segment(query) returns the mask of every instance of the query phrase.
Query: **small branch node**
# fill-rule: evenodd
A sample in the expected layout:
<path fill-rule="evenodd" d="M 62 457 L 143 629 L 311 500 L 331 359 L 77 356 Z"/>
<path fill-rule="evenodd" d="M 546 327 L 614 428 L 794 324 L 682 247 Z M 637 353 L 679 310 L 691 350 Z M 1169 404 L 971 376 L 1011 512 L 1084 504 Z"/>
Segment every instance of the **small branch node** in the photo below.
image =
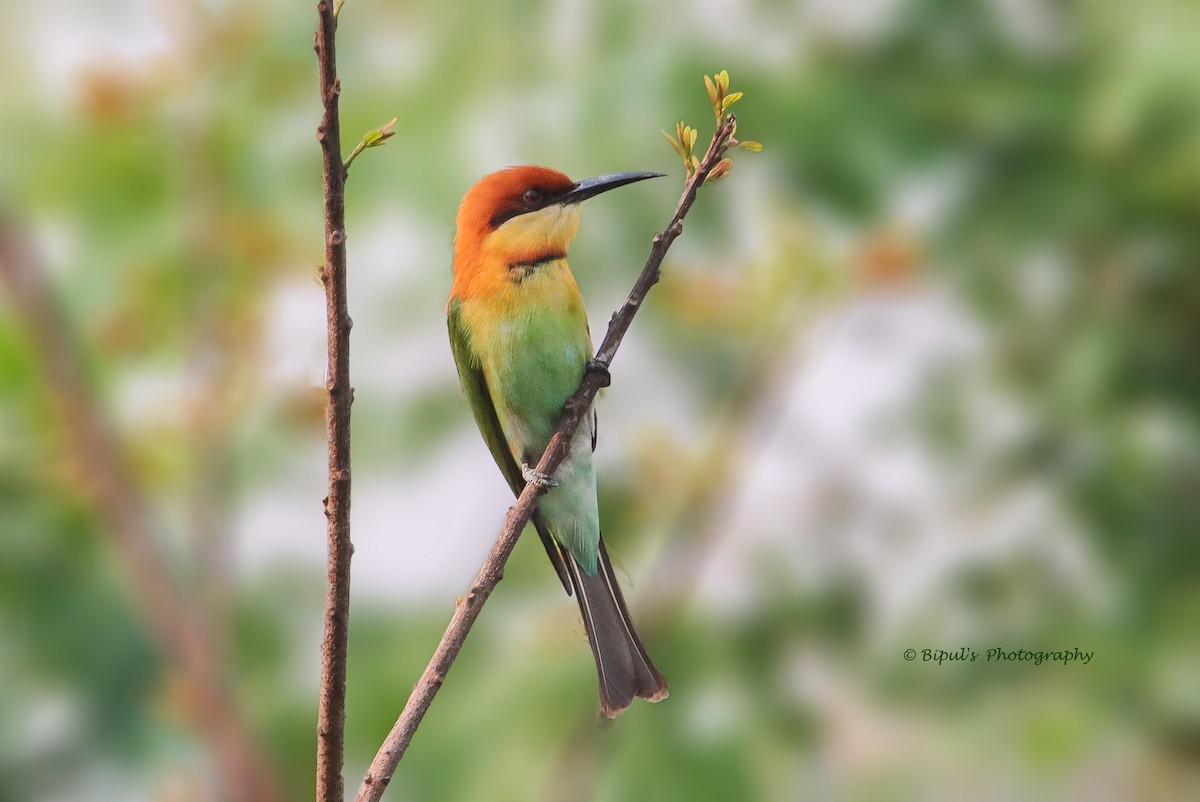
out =
<path fill-rule="evenodd" d="M 610 387 L 612 380 L 608 362 L 600 358 L 593 358 L 586 364 L 586 372 L 599 375 L 600 387 Z"/>

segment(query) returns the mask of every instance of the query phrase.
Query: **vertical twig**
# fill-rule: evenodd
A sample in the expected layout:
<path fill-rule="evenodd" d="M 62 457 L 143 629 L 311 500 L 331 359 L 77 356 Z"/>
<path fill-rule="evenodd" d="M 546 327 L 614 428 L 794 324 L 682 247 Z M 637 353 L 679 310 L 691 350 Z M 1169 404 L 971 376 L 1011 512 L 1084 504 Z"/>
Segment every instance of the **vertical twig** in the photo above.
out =
<path fill-rule="evenodd" d="M 340 85 L 336 70 L 335 40 L 337 16 L 332 0 L 320 0 L 317 6 L 319 18 L 314 47 L 317 54 L 320 90 L 324 113 L 316 135 L 322 147 L 325 215 L 325 262 L 321 275 L 326 294 L 328 338 L 327 401 L 326 416 L 329 446 L 329 490 L 325 501 L 328 541 L 328 587 L 325 605 L 321 682 L 318 719 L 316 798 L 319 802 L 344 802 L 343 768 L 347 654 L 349 615 L 350 564 L 353 548 L 350 537 L 350 420 L 352 397 L 349 369 L 349 339 L 351 324 L 347 306 L 344 195 L 346 173 L 341 156 L 338 104 Z"/>
<path fill-rule="evenodd" d="M 504 566 L 521 533 L 530 520 L 543 487 L 529 483 L 508 512 L 502 529 L 467 593 L 458 603 L 444 635 L 395 724 L 378 751 L 358 791 L 356 802 L 379 802 L 418 727 L 463 645 L 485 602 L 503 576 Z M 698 167 L 688 180 L 671 221 L 654 239 L 647 261 L 622 307 L 611 318 L 605 338 L 596 354 L 596 363 L 609 365 L 649 289 L 659 280 L 661 264 L 670 246 L 682 231 L 682 222 L 694 202 L 697 192 L 728 149 L 735 127 L 734 115 L 730 114 L 723 119 Z M 567 455 L 574 432 L 591 407 L 597 393 L 607 382 L 607 372 L 588 370 L 579 388 L 567 401 L 557 428 L 535 470 L 551 476 Z"/>

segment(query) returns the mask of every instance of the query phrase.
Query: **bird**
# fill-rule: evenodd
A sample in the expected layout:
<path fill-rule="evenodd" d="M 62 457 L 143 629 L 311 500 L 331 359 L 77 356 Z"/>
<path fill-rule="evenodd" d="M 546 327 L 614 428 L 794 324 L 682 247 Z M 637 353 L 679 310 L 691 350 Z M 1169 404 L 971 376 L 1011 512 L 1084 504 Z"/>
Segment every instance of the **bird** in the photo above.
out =
<path fill-rule="evenodd" d="M 607 370 L 594 362 L 585 305 L 567 261 L 568 248 L 579 231 L 582 202 L 601 193 L 664 174 L 649 172 L 622 172 L 574 181 L 558 170 L 527 164 L 506 168 L 483 177 L 467 191 L 457 212 L 453 251 L 453 278 L 446 310 L 451 347 L 462 389 L 487 446 L 513 493 L 519 495 L 529 481 L 545 487 L 532 521 L 566 592 L 576 598 L 597 670 L 601 713 L 611 720 L 637 697 L 656 702 L 668 697 L 668 682 L 648 655 L 632 621 L 601 534 L 593 455 L 596 442 L 595 409 L 585 416 L 573 437 L 569 453 L 552 478 L 534 470 L 555 429 L 565 404 L 589 369 Z"/>

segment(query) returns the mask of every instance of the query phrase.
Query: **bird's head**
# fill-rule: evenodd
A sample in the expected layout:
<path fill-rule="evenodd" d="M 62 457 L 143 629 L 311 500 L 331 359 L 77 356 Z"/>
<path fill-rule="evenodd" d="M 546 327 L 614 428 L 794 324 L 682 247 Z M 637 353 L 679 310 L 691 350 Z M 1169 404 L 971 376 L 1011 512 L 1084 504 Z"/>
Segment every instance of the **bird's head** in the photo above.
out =
<path fill-rule="evenodd" d="M 602 192 L 662 174 L 649 172 L 629 172 L 600 176 L 575 182 L 559 171 L 540 166 L 518 166 L 504 169 L 484 177 L 468 190 L 458 210 L 455 241 L 455 262 L 456 284 L 463 271 L 475 272 L 492 265 L 498 270 L 514 264 L 529 264 L 564 257 L 579 228 L 580 203 Z"/>

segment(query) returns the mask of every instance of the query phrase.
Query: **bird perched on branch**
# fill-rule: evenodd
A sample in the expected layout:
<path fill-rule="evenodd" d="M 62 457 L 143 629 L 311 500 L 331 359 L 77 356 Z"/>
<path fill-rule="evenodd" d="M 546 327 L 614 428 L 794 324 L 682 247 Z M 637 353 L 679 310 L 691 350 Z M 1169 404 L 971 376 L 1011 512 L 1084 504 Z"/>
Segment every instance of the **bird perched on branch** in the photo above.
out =
<path fill-rule="evenodd" d="M 546 486 L 533 522 L 566 591 L 575 595 L 596 663 L 602 713 L 611 719 L 638 696 L 656 702 L 668 696 L 668 683 L 647 654 L 635 630 L 601 536 L 592 454 L 595 444 L 595 415 L 586 415 L 573 437 L 570 452 L 552 479 L 534 470 L 557 426 L 565 403 L 578 387 L 594 356 L 582 297 L 567 262 L 567 249 L 579 230 L 581 202 L 605 191 L 662 174 L 639 172 L 613 174 L 574 182 L 562 173 L 542 166 L 510 167 L 482 178 L 465 194 L 457 216 L 452 288 L 447 310 L 450 339 L 462 387 L 486 443 L 514 493 L 519 495 L 528 481 Z"/>

